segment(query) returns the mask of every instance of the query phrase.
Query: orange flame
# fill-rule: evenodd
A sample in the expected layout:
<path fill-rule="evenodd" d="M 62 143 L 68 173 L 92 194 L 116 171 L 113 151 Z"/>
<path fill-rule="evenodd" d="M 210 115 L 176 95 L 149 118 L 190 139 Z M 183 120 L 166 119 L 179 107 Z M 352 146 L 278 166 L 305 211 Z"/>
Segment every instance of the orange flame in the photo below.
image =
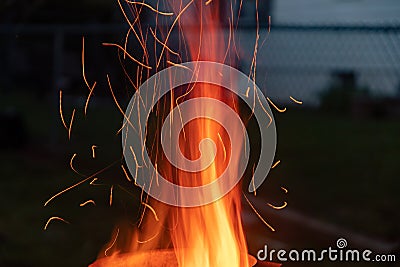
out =
<path fill-rule="evenodd" d="M 231 267 L 248 267 L 255 264 L 254 258 L 249 259 L 246 242 L 241 220 L 241 184 L 215 202 L 204 206 L 187 208 L 169 206 L 158 201 L 141 198 L 142 204 L 142 217 L 139 224 L 140 229 L 132 229 L 128 227 L 118 226 L 117 234 L 113 235 L 112 239 L 105 247 L 99 257 L 106 257 L 98 260 L 91 266 L 175 266 L 208 267 L 222 266 Z M 210 61 L 230 64 L 228 56 L 231 42 L 225 39 L 221 29 L 220 16 L 226 11 L 222 8 L 225 2 L 215 1 L 193 0 L 184 5 L 181 1 L 170 1 L 172 12 L 163 12 L 167 14 L 175 14 L 175 19 L 164 41 L 157 38 L 155 32 L 151 30 L 152 34 L 158 43 L 162 44 L 162 51 L 157 61 L 157 69 L 162 59 L 170 65 L 180 65 L 173 62 L 163 52 L 174 52 L 167 44 L 172 28 L 178 23 L 184 37 L 192 61 Z M 193 160 L 199 158 L 199 142 L 206 138 L 212 139 L 216 145 L 217 153 L 212 164 L 202 171 L 197 173 L 192 173 L 176 169 L 163 158 L 158 152 L 161 148 L 155 148 L 155 164 L 161 173 L 175 183 L 184 186 L 199 186 L 215 181 L 226 168 L 227 158 L 231 159 L 229 165 L 238 166 L 239 156 L 231 153 L 231 145 L 240 146 L 245 144 L 232 144 L 223 126 L 212 120 L 202 118 L 191 121 L 184 126 L 179 137 L 179 148 L 186 157 Z M 220 100 L 235 110 L 238 105 L 236 96 L 230 95 L 217 86 L 208 84 L 195 84 L 183 95 L 178 96 L 171 92 L 170 111 L 176 106 L 181 98 L 188 98 L 206 97 Z M 135 62 L 138 61 L 128 54 L 124 48 L 116 44 L 103 43 L 103 45 L 115 46 Z M 127 1 L 129 3 L 144 5 L 150 9 L 159 12 L 157 7 L 152 7 L 143 3 Z M 192 107 L 196 109 L 210 109 L 199 104 Z M 121 166 L 127 179 L 131 180 L 122 164 Z M 130 256 L 123 256 L 122 252 L 131 252 Z M 210 70 L 213 74 L 218 75 L 218 70 Z M 150 69 L 148 65 L 137 63 L 143 67 Z M 233 177 L 237 174 L 233 172 L 229 174 Z M 157 249 L 158 256 L 153 256 Z"/>

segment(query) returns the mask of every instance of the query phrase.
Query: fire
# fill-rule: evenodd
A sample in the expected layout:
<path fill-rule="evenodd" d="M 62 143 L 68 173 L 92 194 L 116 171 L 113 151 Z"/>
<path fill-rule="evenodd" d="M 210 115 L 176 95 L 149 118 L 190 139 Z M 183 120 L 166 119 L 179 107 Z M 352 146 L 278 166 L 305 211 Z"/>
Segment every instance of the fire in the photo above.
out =
<path fill-rule="evenodd" d="M 286 108 L 280 109 L 267 97 L 267 101 L 255 83 L 257 54 L 259 37 L 258 13 L 255 45 L 249 77 L 234 68 L 238 57 L 238 48 L 235 43 L 235 16 L 232 2 L 211 0 L 167 0 L 170 11 L 163 8 L 157 0 L 157 5 L 125 0 L 116 0 L 129 26 L 124 44 L 103 43 L 103 46 L 115 48 L 124 55 L 121 59 L 135 63 L 136 69 L 136 80 L 130 77 L 126 68 L 122 66 L 128 80 L 135 91 L 126 111 L 121 106 L 114 91 L 110 76 L 106 75 L 108 86 L 116 106 L 123 116 L 124 122 L 116 134 L 122 136 L 123 150 L 126 166 L 117 160 L 88 176 L 81 173 L 73 166 L 78 154 L 73 154 L 69 163 L 71 169 L 83 178 L 78 182 L 53 195 L 45 202 L 44 207 L 65 193 L 85 183 L 95 186 L 110 186 L 108 205 L 113 206 L 114 187 L 127 190 L 117 184 L 97 183 L 99 174 L 118 164 L 125 179 L 133 185 L 143 188 L 140 195 L 141 215 L 137 224 L 118 225 L 92 267 L 111 266 L 157 266 L 212 267 L 216 266 L 247 267 L 256 265 L 256 259 L 248 255 L 246 241 L 241 219 L 241 207 L 242 187 L 240 182 L 248 163 L 250 146 L 245 126 L 246 120 L 239 116 L 241 104 L 245 103 L 260 127 L 261 151 L 258 159 L 262 164 L 252 166 L 253 177 L 248 189 L 255 194 L 271 167 L 275 168 L 281 161 L 273 162 L 276 140 L 275 126 L 268 102 L 279 112 L 285 112 Z M 85 74 L 85 45 L 83 37 L 81 58 L 83 79 L 89 91 L 84 107 L 85 116 L 97 82 L 89 83 Z M 59 111 L 62 124 L 70 140 L 76 109 L 72 110 L 69 123 L 64 119 L 62 89 L 59 93 Z M 141 25 L 140 15 L 144 10 L 150 11 L 155 17 L 155 27 Z M 142 58 L 128 51 L 130 35 L 135 37 L 142 50 Z M 257 216 L 272 231 L 276 231 L 257 211 L 248 198 L 243 194 L 244 198 Z M 44 231 L 52 221 L 70 222 L 54 215 L 45 224 Z M 127 15 L 121 1 L 125 1 L 134 16 L 133 20 Z M 286 207 L 287 201 L 278 206 L 267 203 L 269 207 L 279 210 Z M 162 79 L 150 79 L 163 72 L 168 75 L 163 83 Z M 97 205 L 93 199 L 82 202 L 79 206 Z M 139 146 L 128 137 L 128 132 L 136 134 Z M 96 159 L 97 145 L 91 145 L 91 157 Z M 178 47 L 170 46 L 169 40 L 173 42 L 179 37 Z M 155 47 L 146 47 L 152 37 Z M 289 97 L 295 104 L 303 104 L 299 100 Z M 144 169 L 153 171 L 143 178 Z M 243 3 L 238 0 L 239 8 L 238 17 Z M 260 264 L 264 266 L 279 266 L 279 264 Z M 160 87 L 168 87 L 168 92 L 161 91 Z M 137 124 L 131 120 L 137 114 Z M 161 23 L 165 17 L 168 27 Z M 164 188 L 157 191 L 154 195 L 154 188 Z M 281 187 L 284 192 L 288 194 L 287 188 Z M 142 122 L 143 113 L 147 121 Z M 142 78 L 149 78 L 143 84 Z M 255 0 L 256 10 L 259 3 Z M 188 192 L 197 192 L 188 196 Z"/>
<path fill-rule="evenodd" d="M 248 255 L 246 241 L 241 219 L 241 200 L 242 192 L 240 183 L 226 194 L 218 187 L 208 194 L 223 196 L 209 204 L 192 207 L 181 207 L 165 204 L 142 193 L 142 215 L 136 229 L 131 226 L 119 226 L 93 266 L 170 266 L 213 267 L 217 266 L 244 267 L 253 266 L 256 262 L 254 258 Z M 233 179 L 241 175 L 238 169 L 241 164 L 237 149 L 245 149 L 246 143 L 242 135 L 243 127 L 237 126 L 229 133 L 223 124 L 234 124 L 232 118 L 228 117 L 216 107 L 195 102 L 189 109 L 215 117 L 223 118 L 223 123 L 207 118 L 199 118 L 185 122 L 178 108 L 180 104 L 192 99 L 204 98 L 211 99 L 211 103 L 223 103 L 238 113 L 239 102 L 237 96 L 214 84 L 196 82 L 196 75 L 204 75 L 223 76 L 221 70 L 216 67 L 199 74 L 193 72 L 193 83 L 182 87 L 178 91 L 171 91 L 170 99 L 152 112 L 166 120 L 147 126 L 147 136 L 143 137 L 143 147 L 148 150 L 156 171 L 152 177 L 148 177 L 151 187 L 159 186 L 159 174 L 175 184 L 186 187 L 197 187 L 217 181 L 228 165 L 233 166 L 229 170 L 229 179 Z M 225 1 L 192 1 L 185 3 L 178 1 L 170 1 L 171 12 L 165 11 L 146 3 L 127 1 L 135 12 L 140 8 L 147 8 L 159 16 L 174 16 L 171 28 L 162 39 L 156 29 L 150 31 L 157 44 L 162 46 L 160 54 L 156 60 L 155 71 L 165 64 L 186 68 L 169 57 L 180 55 L 167 45 L 173 28 L 178 27 L 185 40 L 186 48 L 192 62 L 209 61 L 234 65 L 232 37 L 232 19 L 228 18 L 230 31 L 228 41 L 222 29 L 221 18 L 227 15 Z M 179 170 L 170 162 L 168 156 L 163 153 L 161 124 L 169 120 L 171 124 L 170 132 L 174 132 L 174 127 L 178 127 L 177 146 L 170 149 L 174 155 L 183 155 L 187 160 L 178 159 L 178 163 L 190 165 L 194 162 L 201 167 L 200 171 Z M 126 56 L 148 72 L 152 68 L 148 61 L 143 63 L 128 53 L 126 42 L 124 46 L 108 43 L 102 45 L 117 47 Z M 138 163 L 140 155 L 129 147 L 136 166 L 132 178 L 122 164 L 120 165 L 127 180 L 136 182 L 138 170 L 144 167 Z M 123 127 L 135 130 L 144 125 L 133 125 L 116 100 L 109 77 L 106 76 L 114 99 L 127 121 Z M 130 26 L 127 36 L 132 32 L 137 36 L 142 34 L 136 32 L 132 22 L 128 22 Z M 176 199 L 182 197 L 179 192 L 162 192 L 162 194 L 175 194 Z M 166 117 L 165 113 L 175 113 L 175 117 Z M 144 58 L 148 57 L 147 50 L 144 46 Z M 110 196 L 110 206 L 112 202 L 112 186 Z M 202 199 L 203 195 L 192 197 Z M 140 41 L 142 47 L 146 42 Z M 246 88 L 248 96 L 250 88 Z M 90 88 L 90 94 L 95 85 Z"/>

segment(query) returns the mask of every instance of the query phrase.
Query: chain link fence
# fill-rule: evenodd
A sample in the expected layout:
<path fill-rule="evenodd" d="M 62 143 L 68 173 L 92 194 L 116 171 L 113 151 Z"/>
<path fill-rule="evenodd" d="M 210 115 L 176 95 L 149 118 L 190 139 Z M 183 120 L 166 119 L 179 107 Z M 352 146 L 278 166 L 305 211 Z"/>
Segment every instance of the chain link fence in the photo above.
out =
<path fill-rule="evenodd" d="M 366 89 L 370 95 L 376 97 L 394 97 L 400 95 L 400 24 L 392 25 L 367 26 L 350 26 L 280 25 L 273 26 L 269 34 L 265 29 L 259 35 L 267 37 L 262 48 L 258 50 L 257 81 L 259 85 L 266 94 L 277 101 L 284 103 L 289 103 L 289 95 L 293 96 L 303 100 L 307 105 L 318 105 L 320 101 L 320 96 L 323 91 L 338 84 L 349 83 L 354 87 Z M 252 56 L 251 52 L 242 56 L 244 70 L 250 65 Z M 251 41 L 256 39 L 243 32 L 245 42 L 247 47 L 251 47 Z"/>

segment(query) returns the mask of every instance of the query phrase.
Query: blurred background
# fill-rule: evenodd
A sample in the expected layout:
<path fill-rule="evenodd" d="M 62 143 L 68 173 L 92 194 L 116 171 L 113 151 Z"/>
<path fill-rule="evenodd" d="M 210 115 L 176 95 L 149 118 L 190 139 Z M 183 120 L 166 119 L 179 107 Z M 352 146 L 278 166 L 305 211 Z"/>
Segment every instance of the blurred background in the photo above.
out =
<path fill-rule="evenodd" d="M 271 248 L 320 248 L 335 247 L 337 238 L 346 238 L 350 248 L 368 248 L 377 253 L 394 254 L 399 258 L 400 240 L 399 186 L 400 114 L 400 2 L 396 0 L 270 0 L 259 2 L 260 42 L 257 59 L 257 83 L 266 96 L 270 97 L 279 108 L 287 108 L 286 113 L 275 112 L 278 140 L 276 159 L 282 162 L 272 171 L 256 197 L 251 198 L 259 212 L 277 231 L 273 232 L 264 226 L 250 208 L 244 204 L 244 220 L 250 251 L 254 254 L 266 244 Z M 123 43 L 128 27 L 116 0 L 53 1 L 43 0 L 2 0 L 0 4 L 0 191 L 0 266 L 86 266 L 95 260 L 100 249 L 109 239 L 116 222 L 137 217 L 139 191 L 125 184 L 121 166 L 120 136 L 116 134 L 124 119 L 114 102 L 107 84 L 106 73 L 110 76 L 123 110 L 133 92 L 125 71 L 136 79 L 134 67 L 121 68 L 120 55 L 115 48 L 101 46 L 105 42 Z M 256 35 L 255 1 L 244 1 L 236 34 L 240 57 L 237 64 L 244 73 L 249 74 Z M 97 175 L 96 187 L 86 183 L 66 193 L 44 207 L 44 203 L 54 194 L 105 167 L 112 166 Z M 85 117 L 84 108 L 89 91 L 82 77 L 82 36 L 85 36 L 85 71 L 89 84 L 97 83 Z M 59 112 L 59 89 L 63 91 L 62 109 L 67 124 L 74 113 L 74 122 L 70 140 L 61 122 Z M 139 45 L 130 37 L 131 53 L 140 57 Z M 289 205 L 283 210 L 270 209 L 266 203 L 279 206 L 286 201 Z M 43 230 L 48 218 L 58 216 L 69 222 L 53 221 Z M 355 264 L 328 263 L 317 266 L 351 266 Z M 73 164 L 79 175 L 70 169 L 70 159 L 76 153 Z M 96 205 L 79 206 L 89 199 L 95 200 Z M 110 190 L 113 185 L 113 206 L 109 205 Z M 302 105 L 295 104 L 290 97 L 303 101 Z M 281 185 L 289 190 L 286 195 L 281 189 Z M 121 1 L 123 7 L 130 11 L 129 6 Z M 380 266 L 397 266 L 383 262 Z M 304 266 L 298 263 L 287 266 Z M 238 2 L 232 6 L 237 10 Z"/>

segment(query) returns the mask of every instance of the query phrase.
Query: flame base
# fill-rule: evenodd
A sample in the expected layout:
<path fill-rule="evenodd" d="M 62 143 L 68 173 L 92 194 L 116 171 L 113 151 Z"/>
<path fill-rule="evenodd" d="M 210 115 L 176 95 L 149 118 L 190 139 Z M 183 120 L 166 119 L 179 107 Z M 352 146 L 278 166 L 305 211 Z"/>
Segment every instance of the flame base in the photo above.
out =
<path fill-rule="evenodd" d="M 100 258 L 93 263 L 88 267 L 107 267 L 111 266 L 116 267 L 129 267 L 133 266 L 152 267 L 178 267 L 179 265 L 176 256 L 175 251 L 171 249 L 167 249 L 163 250 L 153 250 L 144 252 L 136 253 L 126 253 L 108 257 Z M 249 266 L 254 266 L 258 261 L 252 256 L 248 254 Z"/>

